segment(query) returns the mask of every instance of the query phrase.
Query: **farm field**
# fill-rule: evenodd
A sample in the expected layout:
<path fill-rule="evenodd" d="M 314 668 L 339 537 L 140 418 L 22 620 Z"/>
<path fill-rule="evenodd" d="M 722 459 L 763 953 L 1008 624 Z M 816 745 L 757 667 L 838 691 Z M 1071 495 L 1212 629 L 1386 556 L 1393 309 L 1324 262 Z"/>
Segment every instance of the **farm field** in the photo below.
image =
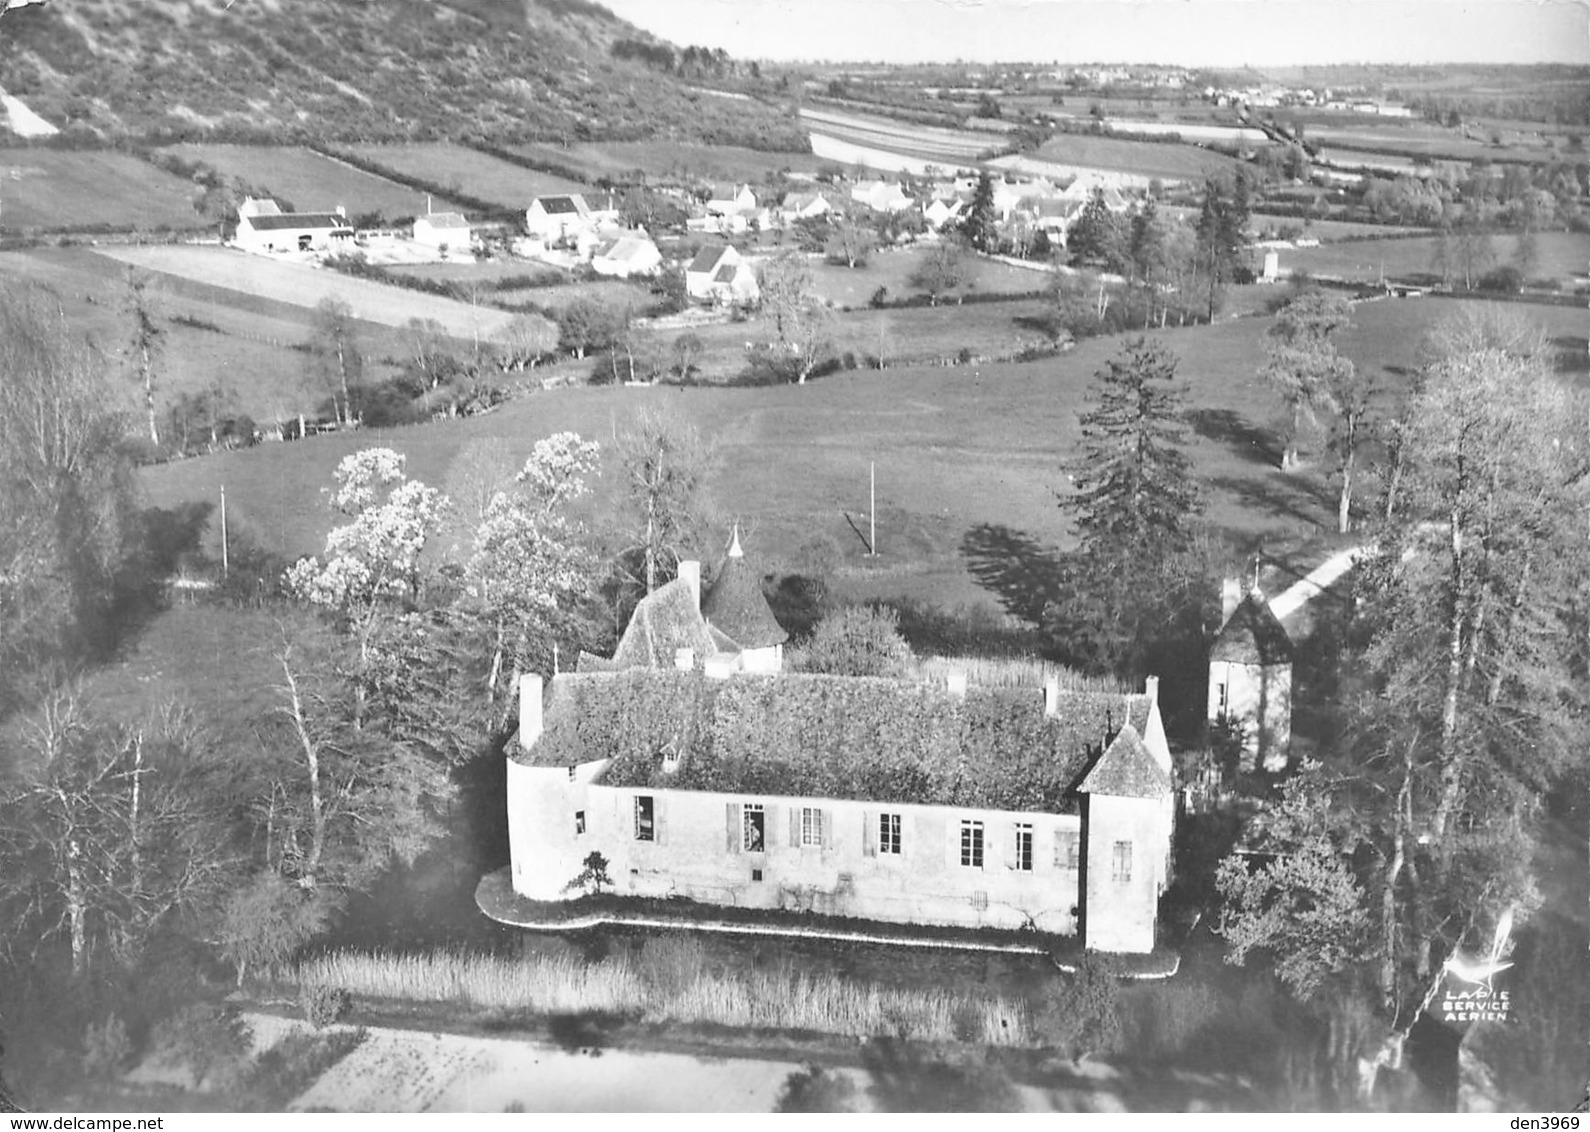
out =
<path fill-rule="evenodd" d="M 1071 539 L 1053 494 L 1066 486 L 1061 464 L 1076 450 L 1078 420 L 1093 374 L 1122 347 L 1120 339 L 1094 339 L 1057 358 L 1037 363 L 844 371 L 800 386 L 753 388 L 566 388 L 540 392 L 481 417 L 376 433 L 328 436 L 145 470 L 149 497 L 162 505 L 212 498 L 224 479 L 232 514 L 285 556 L 318 551 L 333 519 L 319 499 L 338 459 L 357 448 L 386 443 L 408 454 L 411 475 L 440 486 L 457 454 L 472 440 L 498 436 L 526 453 L 537 438 L 565 429 L 603 440 L 640 406 L 664 406 L 693 422 L 716 444 L 719 462 L 711 484 L 719 510 L 755 532 L 753 548 L 770 570 L 821 547 L 834 557 L 845 593 L 913 596 L 948 606 L 1006 598 L 1018 609 L 1024 596 L 1010 576 L 985 588 L 973 568 L 999 558 L 1017 559 L 1040 573 L 1047 554 Z M 1247 318 L 1167 332 L 1160 337 L 1182 360 L 1177 374 L 1188 383 L 1194 466 L 1209 489 L 1208 521 L 1238 547 L 1276 549 L 1320 538 L 1332 523 L 1334 498 L 1322 468 L 1283 477 L 1276 469 L 1272 398 L 1258 376 L 1269 319 Z M 1379 375 L 1417 365 L 1420 342 L 1435 321 L 1463 305 L 1455 300 L 1361 303 L 1342 348 L 1364 370 Z M 1013 341 L 1023 303 L 999 303 L 953 310 L 866 311 L 842 317 L 842 335 L 862 339 L 883 324 L 902 348 L 916 349 L 932 333 L 942 342 Z M 1582 383 L 1585 336 L 1581 311 L 1527 306 L 1520 311 L 1569 341 Z M 865 511 L 869 461 L 877 462 L 879 558 L 869 559 L 844 518 Z M 732 324 L 700 330 L 710 349 L 728 355 L 766 334 L 754 324 Z M 592 518 L 610 513 L 619 478 L 608 464 L 589 504 Z"/>
<path fill-rule="evenodd" d="M 1364 281 L 1378 280 L 1382 270 L 1388 279 L 1433 274 L 1438 240 L 1433 235 L 1386 240 L 1340 241 L 1311 249 L 1281 250 L 1281 267 Z M 1564 287 L 1585 279 L 1590 263 L 1590 234 L 1550 232 L 1537 235 L 1537 261 L 1528 273 L 1530 279 L 1547 278 L 1557 280 Z M 1512 262 L 1518 238 L 1509 233 L 1492 237 L 1495 259 L 1491 267 Z"/>
<path fill-rule="evenodd" d="M 388 269 L 393 275 L 447 282 L 486 282 L 526 276 L 562 281 L 570 278 L 570 271 L 544 262 L 502 258 L 495 258 L 490 260 L 472 260 L 456 262 L 397 265 Z"/>
<path fill-rule="evenodd" d="M 352 277 L 300 263 L 267 258 L 220 247 L 174 246 L 166 247 L 120 247 L 103 249 L 107 256 L 143 268 L 308 309 L 333 296 L 349 303 L 355 317 L 398 329 L 413 318 L 436 319 L 448 334 L 462 338 L 494 335 L 512 319 L 507 313 Z"/>
<path fill-rule="evenodd" d="M 196 191 L 192 184 L 131 155 L 117 152 L 34 148 L 0 149 L 0 232 L 41 229 L 104 227 L 117 230 L 174 228 L 199 230 L 208 223 L 193 207 Z"/>
<path fill-rule="evenodd" d="M 1060 134 L 1053 137 L 1032 155 L 1045 161 L 1103 168 L 1164 179 L 1199 180 L 1209 174 L 1226 172 L 1239 166 L 1234 158 L 1194 146 L 1148 141 L 1134 141 L 1084 134 Z"/>
<path fill-rule="evenodd" d="M 916 176 L 926 176 L 934 172 L 952 172 L 977 168 L 978 163 L 972 160 L 954 161 L 919 157 L 862 145 L 812 129 L 809 134 L 814 154 L 823 160 L 851 167 L 859 167 L 882 173 L 906 173 Z"/>
<path fill-rule="evenodd" d="M 1332 116 L 1330 124 L 1317 124 L 1305 115 L 1307 139 L 1313 143 L 1435 159 L 1511 161 L 1543 161 L 1552 159 L 1556 149 L 1550 141 L 1533 132 L 1520 132 L 1516 123 L 1506 123 L 1495 131 L 1502 141 L 1500 146 L 1493 144 L 1487 129 L 1460 131 L 1423 122 L 1400 125 L 1375 125 L 1371 118 L 1362 125 L 1351 123 L 1338 125 L 1341 116 Z"/>
<path fill-rule="evenodd" d="M 616 309 L 628 308 L 640 312 L 656 302 L 648 284 L 642 281 L 585 281 L 565 283 L 549 287 L 537 287 L 493 292 L 491 301 L 514 305 L 529 304 L 555 312 L 560 311 L 579 299 L 590 299 Z"/>
<path fill-rule="evenodd" d="M 1414 159 L 1401 154 L 1331 147 L 1321 147 L 1317 155 L 1319 160 L 1328 164 L 1376 170 L 1397 174 L 1412 174 L 1416 166 Z"/>
<path fill-rule="evenodd" d="M 304 147 L 188 143 L 169 147 L 165 150 L 187 161 L 199 161 L 228 176 L 238 178 L 256 190 L 274 195 L 285 209 L 289 204 L 298 211 L 325 211 L 342 204 L 350 217 L 377 212 L 390 221 L 414 216 L 425 212 L 425 196 L 387 179 L 373 175 Z M 439 199 L 433 203 L 438 209 L 452 207 L 452 203 Z"/>
<path fill-rule="evenodd" d="M 1105 123 L 1109 129 L 1123 134 L 1160 135 L 1175 133 L 1191 140 L 1232 144 L 1245 143 L 1264 144 L 1268 139 L 1261 130 L 1248 127 L 1177 122 L 1146 121 L 1142 120 L 1106 118 Z"/>
<path fill-rule="evenodd" d="M 352 146 L 349 151 L 366 160 L 405 176 L 438 184 L 450 190 L 495 203 L 505 209 L 524 210 L 538 195 L 590 192 L 590 187 L 574 181 L 526 169 L 464 146 L 445 143 L 412 143 L 401 145 L 370 145 Z"/>
<path fill-rule="evenodd" d="M 958 130 L 914 124 L 897 120 L 824 110 L 802 108 L 801 120 L 808 129 L 827 138 L 864 148 L 896 153 L 943 165 L 974 165 L 980 154 L 1005 147 L 1008 141 L 1001 134 Z M 814 138 L 814 153 L 819 151 Z"/>
<path fill-rule="evenodd" d="M 534 160 L 555 163 L 583 173 L 591 182 L 601 177 L 622 178 L 638 172 L 650 177 L 673 176 L 684 180 L 761 182 L 770 174 L 782 172 L 814 173 L 821 161 L 811 153 L 780 153 L 733 146 L 707 146 L 665 141 L 580 143 L 567 146 L 529 145 L 514 147 L 514 151 Z"/>

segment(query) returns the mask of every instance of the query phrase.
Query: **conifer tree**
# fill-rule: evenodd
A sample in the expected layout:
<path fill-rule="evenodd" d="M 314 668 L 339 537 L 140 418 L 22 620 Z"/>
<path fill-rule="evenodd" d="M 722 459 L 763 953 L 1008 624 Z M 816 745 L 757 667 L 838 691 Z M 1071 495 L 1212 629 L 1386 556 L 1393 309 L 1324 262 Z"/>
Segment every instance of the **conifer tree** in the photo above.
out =
<path fill-rule="evenodd" d="M 996 250 L 998 240 L 993 183 L 990 175 L 986 171 L 981 174 L 967 213 L 961 224 L 961 233 L 972 247 L 981 252 L 990 252 Z"/>

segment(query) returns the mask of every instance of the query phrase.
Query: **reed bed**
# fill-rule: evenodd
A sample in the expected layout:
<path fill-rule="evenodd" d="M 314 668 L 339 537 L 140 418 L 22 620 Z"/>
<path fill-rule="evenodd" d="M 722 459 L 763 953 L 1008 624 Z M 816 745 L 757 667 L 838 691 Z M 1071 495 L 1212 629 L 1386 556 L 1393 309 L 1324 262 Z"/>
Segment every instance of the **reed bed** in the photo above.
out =
<path fill-rule="evenodd" d="M 1015 1046 L 1034 1044 L 1025 1006 L 1004 998 L 926 989 L 891 988 L 855 982 L 827 973 L 806 973 L 785 965 L 765 970 L 725 971 L 710 964 L 699 940 L 667 935 L 647 941 L 637 957 L 615 956 L 589 965 L 569 956 L 512 958 L 447 951 L 412 954 L 336 952 L 305 961 L 297 970 L 299 985 L 338 987 L 357 995 L 380 999 L 453 1003 L 472 1007 L 540 1013 L 600 1013 L 628 1015 L 647 1022 L 710 1023 L 746 1028 L 802 1030 L 854 1037 L 895 1037 L 909 1040 Z"/>
<path fill-rule="evenodd" d="M 1037 657 L 924 657 L 914 665 L 914 679 L 925 682 L 945 682 L 952 671 L 965 673 L 969 685 L 976 687 L 1042 689 L 1051 677 L 1057 679 L 1061 691 L 1119 694 L 1131 691 L 1114 678 L 1094 677 Z"/>

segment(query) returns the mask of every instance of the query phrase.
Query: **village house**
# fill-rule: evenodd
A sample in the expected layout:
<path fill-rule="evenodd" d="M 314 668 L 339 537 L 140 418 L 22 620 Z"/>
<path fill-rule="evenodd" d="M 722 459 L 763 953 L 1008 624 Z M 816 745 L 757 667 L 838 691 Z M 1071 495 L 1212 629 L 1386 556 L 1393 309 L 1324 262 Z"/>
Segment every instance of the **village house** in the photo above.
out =
<path fill-rule="evenodd" d="M 1212 725 L 1231 724 L 1241 734 L 1243 770 L 1251 770 L 1258 764 L 1271 773 L 1285 769 L 1289 758 L 1293 647 L 1288 634 L 1256 586 L 1244 595 L 1239 580 L 1227 577 L 1222 590 L 1222 624 L 1210 653 L 1207 716 Z"/>
<path fill-rule="evenodd" d="M 287 252 L 324 252 L 352 246 L 355 233 L 348 223 L 345 210 L 342 206 L 325 213 L 284 213 L 273 199 L 248 197 L 238 206 L 238 224 L 232 241 L 239 249 L 260 254 Z"/>
<path fill-rule="evenodd" d="M 702 246 L 685 269 L 686 293 L 691 299 L 724 305 L 753 305 L 760 297 L 759 284 L 751 267 L 731 245 L 709 243 Z"/>
<path fill-rule="evenodd" d="M 644 231 L 628 231 L 604 239 L 595 249 L 590 262 L 592 270 L 600 275 L 621 278 L 651 275 L 657 272 L 662 262 L 661 251 Z"/>
<path fill-rule="evenodd" d="M 526 213 L 526 230 L 528 234 L 545 242 L 572 239 L 595 228 L 596 223 L 591 210 L 580 194 L 565 194 L 534 198 Z"/>
<path fill-rule="evenodd" d="M 1090 950 L 1144 954 L 1155 946 L 1158 900 L 1167 882 L 1174 809 L 1170 758 L 1153 680 L 1138 694 L 1065 691 L 1057 683 L 1021 689 L 969 686 L 963 673 L 944 682 L 784 673 L 783 634 L 736 539 L 714 584 L 702 595 L 700 563 L 681 562 L 680 576 L 642 601 L 611 660 L 582 655 L 575 673 L 522 677 L 518 744 L 508 752 L 507 797 L 513 890 L 532 901 L 565 901 L 590 854 L 601 854 L 617 893 L 752 908 L 786 909 L 879 921 L 1078 934 Z"/>
<path fill-rule="evenodd" d="M 426 213 L 416 218 L 413 224 L 413 242 L 434 250 L 439 255 L 445 255 L 450 252 L 462 255 L 470 254 L 472 246 L 472 231 L 466 219 L 460 214 L 454 212 Z"/>
<path fill-rule="evenodd" d="M 895 181 L 872 180 L 858 182 L 850 187 L 850 196 L 853 201 L 860 203 L 877 212 L 897 212 L 915 207 L 913 198 L 905 194 L 899 183 Z"/>
<path fill-rule="evenodd" d="M 957 223 L 960 219 L 966 202 L 960 196 L 936 196 L 924 207 L 923 214 L 925 222 L 935 231 L 942 229 L 945 225 Z"/>

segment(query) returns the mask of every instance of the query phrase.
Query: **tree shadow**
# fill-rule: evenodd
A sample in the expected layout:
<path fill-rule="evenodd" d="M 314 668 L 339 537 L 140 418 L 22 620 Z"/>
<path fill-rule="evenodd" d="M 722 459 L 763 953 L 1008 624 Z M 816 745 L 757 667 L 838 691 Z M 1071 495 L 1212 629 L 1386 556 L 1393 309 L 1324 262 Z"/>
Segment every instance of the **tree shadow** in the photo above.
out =
<path fill-rule="evenodd" d="M 1228 409 L 1198 409 L 1188 413 L 1187 418 L 1195 433 L 1203 438 L 1225 444 L 1249 462 L 1263 464 L 1274 467 L 1280 464 L 1281 453 L 1271 433 L 1256 427 L 1238 412 Z"/>
<path fill-rule="evenodd" d="M 1034 624 L 1041 623 L 1045 606 L 1058 595 L 1063 571 L 1063 555 L 1054 548 L 1042 545 L 1026 533 L 998 524 L 981 524 L 970 529 L 962 539 L 961 552 L 973 577 L 984 587 L 994 593 L 1007 611 Z"/>
<path fill-rule="evenodd" d="M 1274 517 L 1292 519 L 1324 530 L 1329 529 L 1329 521 L 1334 512 L 1336 497 L 1331 489 L 1304 475 L 1286 475 L 1277 472 L 1266 477 L 1216 477 L 1208 482 L 1213 491 L 1228 493 L 1240 501 L 1245 510 L 1262 511 Z"/>
<path fill-rule="evenodd" d="M 955 1059 L 931 1048 L 885 1038 L 871 1039 L 862 1052 L 862 1063 L 871 1078 L 870 1095 L 879 1112 L 1004 1112 L 1021 1111 L 1021 1098 L 1009 1076 L 990 1059 Z"/>

